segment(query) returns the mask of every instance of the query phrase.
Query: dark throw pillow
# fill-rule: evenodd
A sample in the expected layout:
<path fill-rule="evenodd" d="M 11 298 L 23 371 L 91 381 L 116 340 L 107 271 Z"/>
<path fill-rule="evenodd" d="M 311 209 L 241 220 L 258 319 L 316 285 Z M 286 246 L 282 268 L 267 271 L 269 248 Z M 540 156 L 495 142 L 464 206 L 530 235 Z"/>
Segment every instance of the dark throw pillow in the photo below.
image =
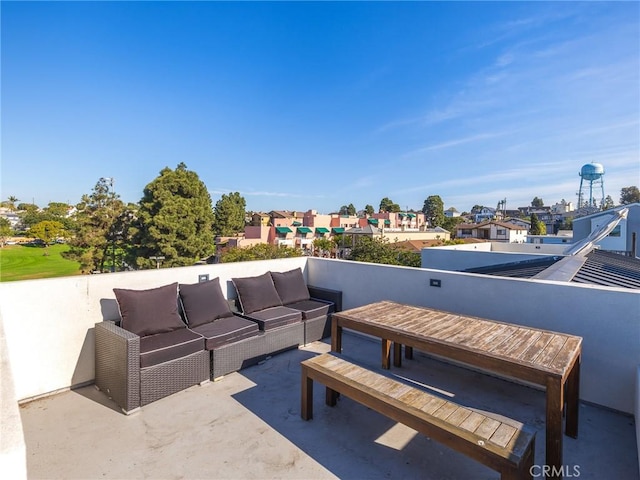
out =
<path fill-rule="evenodd" d="M 272 307 L 283 305 L 275 288 L 269 272 L 259 276 L 240 278 L 231 278 L 235 286 L 243 313 L 250 313 Z"/>
<path fill-rule="evenodd" d="M 270 272 L 274 285 L 283 305 L 310 299 L 310 295 L 301 269 L 297 267 L 297 269 L 285 272 Z"/>
<path fill-rule="evenodd" d="M 122 328 L 138 335 L 143 336 L 172 331 L 185 326 L 178 312 L 178 282 L 149 290 L 113 289 L 118 305 L 121 317 L 121 324 Z"/>
<path fill-rule="evenodd" d="M 234 316 L 227 301 L 223 295 L 218 276 L 212 280 L 205 282 L 194 284 L 179 284 L 179 294 L 185 318 L 189 326 L 193 328 L 213 321 L 219 318 Z"/>

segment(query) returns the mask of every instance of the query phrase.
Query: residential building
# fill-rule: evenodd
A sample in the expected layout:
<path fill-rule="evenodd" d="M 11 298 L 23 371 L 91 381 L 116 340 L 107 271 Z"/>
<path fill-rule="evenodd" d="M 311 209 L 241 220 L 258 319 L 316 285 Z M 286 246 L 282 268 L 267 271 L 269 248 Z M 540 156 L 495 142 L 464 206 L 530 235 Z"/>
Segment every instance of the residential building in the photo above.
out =
<path fill-rule="evenodd" d="M 455 218 L 460 216 L 461 214 L 455 207 L 451 207 L 445 210 L 444 209 L 444 213 L 445 217 L 450 218 Z"/>
<path fill-rule="evenodd" d="M 627 211 L 626 217 L 622 219 L 611 233 L 599 243 L 602 250 L 619 252 L 629 255 L 636 256 L 640 255 L 640 246 L 638 238 L 640 233 L 640 203 L 634 203 L 632 204 L 620 206 L 610 210 L 602 211 L 585 216 L 573 219 L 573 235 L 574 243 L 585 238 L 591 233 L 610 220 L 611 216 L 615 215 L 623 210 Z"/>
<path fill-rule="evenodd" d="M 496 215 L 496 209 L 489 207 L 483 207 L 478 211 L 473 213 L 475 223 L 480 223 L 484 221 L 491 220 L 495 219 Z"/>
<path fill-rule="evenodd" d="M 526 240 L 527 231 L 525 227 L 513 223 L 493 221 L 487 221 L 482 223 L 472 224 L 459 224 L 456 228 L 456 238 L 462 239 L 467 238 L 475 238 L 492 241 L 512 243 L 524 243 Z"/>

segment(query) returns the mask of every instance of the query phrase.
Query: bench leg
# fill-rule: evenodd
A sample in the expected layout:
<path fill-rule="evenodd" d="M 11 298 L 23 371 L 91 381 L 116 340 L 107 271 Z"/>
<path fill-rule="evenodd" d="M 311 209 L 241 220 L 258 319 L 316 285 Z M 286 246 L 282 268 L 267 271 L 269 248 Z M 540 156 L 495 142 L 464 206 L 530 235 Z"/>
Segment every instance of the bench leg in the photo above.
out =
<path fill-rule="evenodd" d="M 326 405 L 333 407 L 337 404 L 337 399 L 339 394 L 337 391 L 333 390 L 328 387 L 326 387 L 325 397 L 325 401 Z"/>
<path fill-rule="evenodd" d="M 308 377 L 307 369 L 303 366 L 302 368 L 301 387 L 301 416 L 304 421 L 309 420 L 313 418 L 313 380 Z"/>

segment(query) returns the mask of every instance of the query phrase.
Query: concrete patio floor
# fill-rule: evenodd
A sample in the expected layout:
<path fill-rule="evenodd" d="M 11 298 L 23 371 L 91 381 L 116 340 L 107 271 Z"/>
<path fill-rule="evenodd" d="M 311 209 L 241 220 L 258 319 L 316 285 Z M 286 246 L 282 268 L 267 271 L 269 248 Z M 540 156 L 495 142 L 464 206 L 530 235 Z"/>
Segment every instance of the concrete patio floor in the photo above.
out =
<path fill-rule="evenodd" d="M 277 478 L 314 479 L 336 478 L 371 479 L 403 478 L 430 479 L 498 479 L 500 474 L 342 396 L 336 408 L 324 406 L 324 388 L 314 388 L 314 419 L 306 423 L 300 417 L 300 361 L 330 349 L 327 343 L 317 342 L 311 345 L 277 355 L 265 362 L 201 386 L 196 386 L 146 406 L 133 415 L 126 416 L 101 392 L 90 386 L 48 397 L 23 405 L 21 411 L 27 450 L 28 479 L 126 479 L 133 478 L 166 479 L 273 479 Z M 392 371 L 452 397 L 455 402 L 508 416 L 537 427 L 536 465 L 544 464 L 544 392 L 438 361 L 416 352 L 415 359 Z M 565 478 L 596 479 L 639 479 L 634 421 L 632 417 L 590 405 L 580 404 L 579 439 L 564 438 L 564 461 L 568 470 Z M 342 352 L 376 369 L 379 365 L 380 341 L 345 332 Z"/>

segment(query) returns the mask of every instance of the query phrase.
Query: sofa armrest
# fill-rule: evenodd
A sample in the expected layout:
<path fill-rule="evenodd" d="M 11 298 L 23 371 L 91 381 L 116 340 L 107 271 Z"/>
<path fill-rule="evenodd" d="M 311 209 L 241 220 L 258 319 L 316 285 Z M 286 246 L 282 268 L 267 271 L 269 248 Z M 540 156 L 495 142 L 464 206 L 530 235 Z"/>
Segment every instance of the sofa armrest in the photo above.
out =
<path fill-rule="evenodd" d="M 308 284 L 307 288 L 312 299 L 316 299 L 321 300 L 332 302 L 334 305 L 334 311 L 338 312 L 342 310 L 342 291 L 335 290 L 312 286 Z"/>
<path fill-rule="evenodd" d="M 103 321 L 95 325 L 95 382 L 96 386 L 114 400 L 126 413 L 140 407 L 140 383 L 141 379 L 140 364 L 140 337 L 118 326 L 113 321 Z"/>

